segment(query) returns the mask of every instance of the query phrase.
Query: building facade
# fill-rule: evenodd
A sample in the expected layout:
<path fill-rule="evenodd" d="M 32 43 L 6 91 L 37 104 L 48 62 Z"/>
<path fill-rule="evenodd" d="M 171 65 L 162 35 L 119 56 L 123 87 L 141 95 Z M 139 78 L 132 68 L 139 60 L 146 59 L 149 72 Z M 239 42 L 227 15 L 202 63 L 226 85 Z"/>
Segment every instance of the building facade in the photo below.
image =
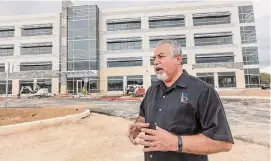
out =
<path fill-rule="evenodd" d="M 38 62 L 37 58 L 42 62 L 37 65 L 46 64 L 51 61 L 52 67 L 42 67 L 41 71 L 51 71 L 55 74 L 46 77 L 45 82 L 51 80 L 51 93 L 72 94 L 80 93 L 84 86 L 89 92 L 116 93 L 123 93 L 127 85 L 134 84 L 142 85 L 146 89 L 157 79 L 153 69 L 153 51 L 157 42 L 163 39 L 173 39 L 181 42 L 183 55 L 183 67 L 192 75 L 196 76 L 214 86 L 217 90 L 232 89 L 259 88 L 259 63 L 256 33 L 253 6 L 251 2 L 203 2 L 183 3 L 111 9 L 101 9 L 96 5 L 74 5 L 70 2 L 64 1 L 62 5 L 62 13 L 58 16 L 45 17 L 41 16 L 28 17 L 27 19 L 8 19 L 0 21 L 0 42 L 4 48 L 0 46 L 0 54 L 3 52 L 0 64 L 8 61 L 13 62 L 18 73 L 26 72 L 27 68 L 26 60 L 32 60 L 32 64 Z M 49 35 L 40 35 L 22 36 L 25 31 L 20 26 L 28 25 L 33 26 L 44 23 L 51 24 L 52 28 Z M 48 46 L 51 41 L 52 44 L 49 55 L 42 52 L 35 52 L 35 54 L 24 54 L 29 50 L 21 49 L 25 43 L 31 43 L 32 47 L 36 43 L 42 43 Z M 24 78 L 11 79 L 12 85 L 12 93 L 17 93 Z M 28 78 L 33 86 L 41 81 L 33 76 Z M 15 37 L 8 38 L 2 35 L 10 35 L 9 31 L 14 32 Z M 13 56 L 5 56 L 13 50 Z M 36 69 L 31 67 L 31 71 Z M 10 45 L 14 45 L 14 49 Z"/>
<path fill-rule="evenodd" d="M 228 89 L 259 88 L 259 67 L 257 43 L 253 7 L 251 3 L 238 2 L 234 3 L 216 2 L 198 2 L 196 3 L 182 3 L 166 5 L 138 7 L 139 8 L 112 9 L 102 10 L 100 17 L 100 86 L 101 90 L 109 92 L 123 91 L 127 85 L 135 83 L 143 85 L 147 89 L 156 79 L 153 67 L 153 50 L 156 44 L 159 40 L 168 38 L 177 40 L 182 44 L 184 57 L 183 66 L 190 74 L 196 76 L 212 85 L 219 90 Z"/>
<path fill-rule="evenodd" d="M 45 14 L 43 15 L 29 15 L 6 17 L 0 17 L 0 82 L 0 95 L 5 94 L 6 82 L 6 78 L 5 69 L 7 69 L 6 63 L 8 63 L 12 72 L 9 74 L 8 89 L 8 94 L 16 95 L 21 92 L 28 92 L 32 90 L 36 90 L 37 86 L 46 87 L 50 93 L 59 93 L 59 80 L 58 76 L 60 59 L 59 45 L 60 33 L 59 34 L 60 26 L 60 18 L 59 14 Z M 28 87 L 28 91 L 21 91 L 23 86 Z"/>

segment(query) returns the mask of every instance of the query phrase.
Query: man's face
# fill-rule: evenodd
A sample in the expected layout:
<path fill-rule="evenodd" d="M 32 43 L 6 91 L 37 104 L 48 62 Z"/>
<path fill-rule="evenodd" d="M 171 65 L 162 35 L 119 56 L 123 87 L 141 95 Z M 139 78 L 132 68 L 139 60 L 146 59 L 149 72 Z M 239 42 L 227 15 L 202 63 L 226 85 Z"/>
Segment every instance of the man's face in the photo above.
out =
<path fill-rule="evenodd" d="M 154 52 L 154 67 L 155 72 L 157 75 L 158 79 L 165 81 L 166 80 L 170 77 L 171 78 L 175 74 L 179 67 L 180 69 L 181 67 L 181 62 L 182 58 L 181 55 L 174 57 L 173 58 L 172 51 L 172 46 L 169 44 L 162 44 L 157 47 Z"/>

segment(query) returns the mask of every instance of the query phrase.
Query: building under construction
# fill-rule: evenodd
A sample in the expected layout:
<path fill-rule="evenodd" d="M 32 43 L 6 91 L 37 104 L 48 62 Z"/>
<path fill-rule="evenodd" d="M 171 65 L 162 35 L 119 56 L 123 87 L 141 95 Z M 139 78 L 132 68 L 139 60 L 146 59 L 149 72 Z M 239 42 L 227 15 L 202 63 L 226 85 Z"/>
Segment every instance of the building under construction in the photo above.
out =
<path fill-rule="evenodd" d="M 153 51 L 157 42 L 163 39 L 173 39 L 179 41 L 182 46 L 184 67 L 190 74 L 198 77 L 220 90 L 229 89 L 259 88 L 259 66 L 258 53 L 253 6 L 252 2 L 196 2 L 146 6 L 140 7 L 100 9 L 98 5 L 75 5 L 68 1 L 62 1 L 62 12 L 54 14 L 24 15 L 8 17 L 0 17 L 0 65 L 0 95 L 5 93 L 7 71 L 9 71 L 8 94 L 16 95 L 21 92 L 22 87 L 27 86 L 34 90 L 38 86 L 43 86 L 49 89 L 49 93 L 58 94 L 79 94 L 84 86 L 88 92 L 113 94 L 117 93 L 123 93 L 128 85 L 135 84 L 141 85 L 146 89 L 157 79 L 153 69 Z M 8 69 L 7 62 L 10 64 Z"/>

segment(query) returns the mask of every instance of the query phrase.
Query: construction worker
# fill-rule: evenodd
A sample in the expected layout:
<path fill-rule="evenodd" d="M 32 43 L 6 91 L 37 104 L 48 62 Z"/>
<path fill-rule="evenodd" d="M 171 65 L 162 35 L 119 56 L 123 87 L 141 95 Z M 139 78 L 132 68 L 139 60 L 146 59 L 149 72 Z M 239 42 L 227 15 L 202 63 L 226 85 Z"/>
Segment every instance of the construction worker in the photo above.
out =
<path fill-rule="evenodd" d="M 154 52 L 154 63 L 155 71 L 159 80 L 148 89 L 144 98 L 140 106 L 139 116 L 134 123 L 130 125 L 128 132 L 128 136 L 132 143 L 136 145 L 142 145 L 145 156 L 145 161 L 208 161 L 208 154 L 230 151 L 234 142 L 224 109 L 218 94 L 213 87 L 199 79 L 187 73 L 182 66 L 182 56 L 181 47 L 177 41 L 167 40 L 163 40 L 158 43 Z"/>
<path fill-rule="evenodd" d="M 87 93 L 86 89 L 87 88 L 83 87 L 81 93 L 81 94 L 85 96 Z"/>

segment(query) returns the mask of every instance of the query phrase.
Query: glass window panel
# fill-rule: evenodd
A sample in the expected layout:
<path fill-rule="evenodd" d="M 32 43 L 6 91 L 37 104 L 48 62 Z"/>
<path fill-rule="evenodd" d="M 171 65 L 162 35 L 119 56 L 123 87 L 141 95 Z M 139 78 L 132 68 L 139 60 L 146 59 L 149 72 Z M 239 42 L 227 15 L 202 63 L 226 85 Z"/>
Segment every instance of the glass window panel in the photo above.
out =
<path fill-rule="evenodd" d="M 74 62 L 74 70 L 89 70 L 89 66 L 90 62 L 88 61 L 79 61 L 81 62 L 77 61 L 79 62 Z"/>
<path fill-rule="evenodd" d="M 74 60 L 89 60 L 90 59 L 90 55 L 89 50 L 74 50 Z"/>
<path fill-rule="evenodd" d="M 127 61 L 108 61 L 107 63 L 107 67 L 123 67 L 138 66 L 142 66 L 142 60 L 131 60 Z"/>
<path fill-rule="evenodd" d="M 73 71 L 73 62 L 69 62 L 67 63 L 68 65 L 67 66 L 69 71 Z"/>
<path fill-rule="evenodd" d="M 77 29 L 85 28 L 89 28 L 89 20 L 80 20 L 78 21 L 74 21 L 74 28 Z"/>
<path fill-rule="evenodd" d="M 236 77 L 234 76 L 218 76 L 219 82 L 219 87 L 222 88 L 232 87 L 236 87 Z"/>
<path fill-rule="evenodd" d="M 83 49 L 88 50 L 90 45 L 89 42 L 89 40 L 82 40 L 78 41 L 74 41 L 74 49 Z"/>
<path fill-rule="evenodd" d="M 108 76 L 110 77 L 107 77 L 108 91 L 123 91 L 123 78 L 122 76 L 118 76 L 112 77 Z"/>
<path fill-rule="evenodd" d="M 128 49 L 128 45 L 127 42 L 123 42 L 122 44 L 121 42 L 121 49 L 124 50 Z"/>
<path fill-rule="evenodd" d="M 112 44 L 114 45 L 114 50 L 120 50 L 121 48 L 121 43 L 116 43 Z"/>
<path fill-rule="evenodd" d="M 135 49 L 141 49 L 141 41 L 136 41 L 135 44 Z"/>
<path fill-rule="evenodd" d="M 232 36 L 221 36 L 219 37 L 196 37 L 195 40 L 195 46 L 200 46 L 215 45 L 230 44 L 232 44 Z"/>
<path fill-rule="evenodd" d="M 107 43 L 107 50 L 114 50 L 114 44 L 112 43 Z"/>
<path fill-rule="evenodd" d="M 107 31 L 114 31 L 114 24 L 107 24 Z"/>
<path fill-rule="evenodd" d="M 100 65 L 96 63 L 98 62 L 94 61 L 90 61 L 90 69 L 88 70 L 98 70 L 97 64 L 98 65 Z"/>
<path fill-rule="evenodd" d="M 128 42 L 128 49 L 135 49 L 135 42 Z"/>
<path fill-rule="evenodd" d="M 79 30 L 74 30 L 74 39 L 85 39 L 89 38 L 89 30 L 87 29 L 77 29 Z"/>

